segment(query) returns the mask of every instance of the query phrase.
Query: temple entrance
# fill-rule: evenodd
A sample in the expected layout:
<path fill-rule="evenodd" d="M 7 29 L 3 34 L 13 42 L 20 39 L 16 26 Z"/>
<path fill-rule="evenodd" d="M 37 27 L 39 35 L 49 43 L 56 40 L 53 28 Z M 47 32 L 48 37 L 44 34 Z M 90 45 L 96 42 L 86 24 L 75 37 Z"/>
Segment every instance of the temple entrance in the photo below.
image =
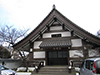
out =
<path fill-rule="evenodd" d="M 67 51 L 48 51 L 47 54 L 47 65 L 68 65 L 68 55 Z"/>

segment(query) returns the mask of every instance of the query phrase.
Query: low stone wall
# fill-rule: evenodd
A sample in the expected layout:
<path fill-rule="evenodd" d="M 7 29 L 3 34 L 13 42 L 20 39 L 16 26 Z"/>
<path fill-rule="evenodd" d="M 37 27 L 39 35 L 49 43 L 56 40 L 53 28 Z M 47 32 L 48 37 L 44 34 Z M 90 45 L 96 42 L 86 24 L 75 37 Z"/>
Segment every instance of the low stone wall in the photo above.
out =
<path fill-rule="evenodd" d="M 21 66 L 22 61 L 20 60 L 7 59 L 0 59 L 0 65 L 3 65 L 8 68 L 12 69 L 19 68 L 17 67 Z"/>

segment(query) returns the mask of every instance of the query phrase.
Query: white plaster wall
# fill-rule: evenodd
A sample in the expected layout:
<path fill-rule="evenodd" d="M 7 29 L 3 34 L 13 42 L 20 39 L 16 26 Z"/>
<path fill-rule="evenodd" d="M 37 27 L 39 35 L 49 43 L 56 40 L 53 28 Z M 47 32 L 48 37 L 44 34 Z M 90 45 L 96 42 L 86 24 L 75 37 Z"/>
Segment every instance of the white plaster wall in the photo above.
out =
<path fill-rule="evenodd" d="M 82 40 L 80 39 L 71 39 L 72 45 L 72 47 L 81 47 L 82 45 Z"/>
<path fill-rule="evenodd" d="M 39 45 L 43 42 L 41 41 L 35 41 L 34 43 L 34 47 L 33 45 L 34 49 L 40 49 Z"/>
<path fill-rule="evenodd" d="M 92 49 L 90 50 L 88 50 L 89 57 L 100 56 L 99 51 L 100 50 L 96 50 Z"/>
<path fill-rule="evenodd" d="M 62 35 L 62 37 L 67 37 L 71 36 L 71 34 L 68 30 L 67 32 L 63 32 Z"/>
<path fill-rule="evenodd" d="M 43 36 L 43 38 L 51 38 L 51 34 L 53 33 L 44 33 Z"/>
<path fill-rule="evenodd" d="M 51 38 L 51 35 L 54 34 L 61 34 L 63 38 L 64 37 L 68 37 L 72 35 L 71 34 L 68 30 L 67 32 L 59 32 L 49 33 L 45 33 L 43 34 L 43 38 Z"/>
<path fill-rule="evenodd" d="M 4 66 L 11 69 L 18 68 L 20 65 L 21 67 L 21 61 L 4 61 L 5 65 Z M 2 66 L 2 60 L 0 63 Z"/>
<path fill-rule="evenodd" d="M 37 51 L 32 54 L 34 54 L 33 57 L 36 58 L 45 58 L 45 51 Z"/>
<path fill-rule="evenodd" d="M 85 56 L 83 54 L 83 50 L 70 50 L 69 53 L 69 57 L 73 58 L 77 58 Z"/>
<path fill-rule="evenodd" d="M 50 26 L 50 31 L 62 30 L 63 30 L 62 26 L 52 26 L 51 28 Z"/>

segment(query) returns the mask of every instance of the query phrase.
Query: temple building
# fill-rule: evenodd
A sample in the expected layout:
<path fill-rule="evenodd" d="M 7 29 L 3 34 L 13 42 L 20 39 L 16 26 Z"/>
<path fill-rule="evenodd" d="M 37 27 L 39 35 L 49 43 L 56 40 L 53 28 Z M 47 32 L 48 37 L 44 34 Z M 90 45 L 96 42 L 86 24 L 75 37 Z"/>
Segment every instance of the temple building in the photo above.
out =
<path fill-rule="evenodd" d="M 77 65 L 82 61 L 87 58 L 98 57 L 100 56 L 100 38 L 88 32 L 77 25 L 75 24 L 58 11 L 54 6 L 50 13 L 46 16 L 42 22 L 29 34 L 23 39 L 14 45 L 14 50 L 20 50 L 29 52 L 29 58 L 26 60 L 33 60 L 44 61 L 44 64 L 47 65 L 69 65 L 70 62 L 73 61 L 73 64 L 74 66 Z"/>

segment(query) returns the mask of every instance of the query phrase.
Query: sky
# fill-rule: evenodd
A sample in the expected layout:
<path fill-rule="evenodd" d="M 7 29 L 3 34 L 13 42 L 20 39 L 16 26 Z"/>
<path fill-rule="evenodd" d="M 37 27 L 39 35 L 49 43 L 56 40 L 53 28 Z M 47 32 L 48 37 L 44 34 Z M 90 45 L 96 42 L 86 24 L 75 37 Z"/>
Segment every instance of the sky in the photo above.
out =
<path fill-rule="evenodd" d="M 26 28 L 30 28 L 30 32 L 42 22 L 45 17 L 49 14 L 53 7 L 53 4 L 55 4 L 57 10 L 60 12 L 66 17 L 79 26 L 85 30 L 95 35 L 100 28 L 100 0 L 0 0 L 0 26 L 9 25 L 14 25 L 15 27 L 24 28 L 22 27 Z"/>

